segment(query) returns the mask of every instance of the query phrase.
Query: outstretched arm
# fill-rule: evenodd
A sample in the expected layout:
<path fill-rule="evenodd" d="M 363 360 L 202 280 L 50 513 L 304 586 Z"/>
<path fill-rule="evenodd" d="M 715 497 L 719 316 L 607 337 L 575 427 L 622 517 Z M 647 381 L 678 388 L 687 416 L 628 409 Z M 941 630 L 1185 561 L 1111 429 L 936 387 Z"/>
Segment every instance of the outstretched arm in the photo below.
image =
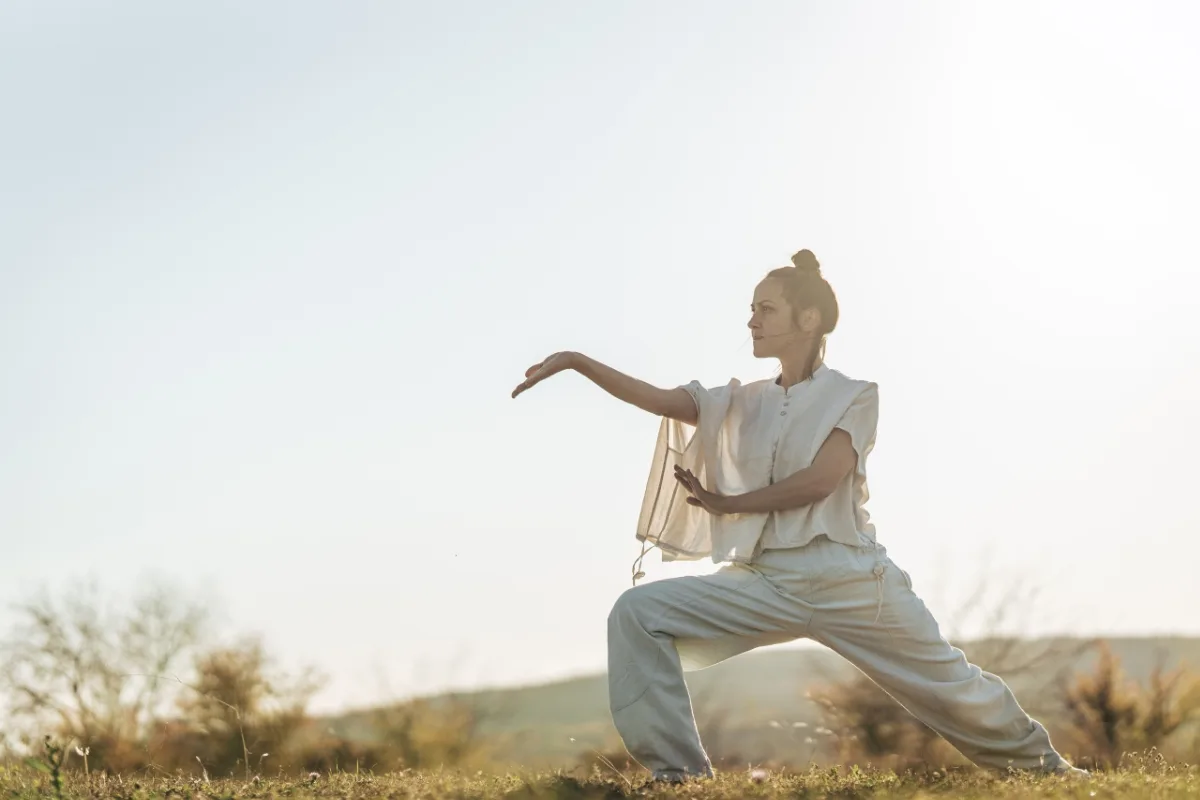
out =
<path fill-rule="evenodd" d="M 698 419 L 698 410 L 690 394 L 682 388 L 664 389 L 634 378 L 580 353 L 572 352 L 557 352 L 526 370 L 526 380 L 515 388 L 512 394 L 514 398 L 548 377 L 568 369 L 577 371 L 614 397 L 656 415 L 674 419 L 696 426 Z"/>

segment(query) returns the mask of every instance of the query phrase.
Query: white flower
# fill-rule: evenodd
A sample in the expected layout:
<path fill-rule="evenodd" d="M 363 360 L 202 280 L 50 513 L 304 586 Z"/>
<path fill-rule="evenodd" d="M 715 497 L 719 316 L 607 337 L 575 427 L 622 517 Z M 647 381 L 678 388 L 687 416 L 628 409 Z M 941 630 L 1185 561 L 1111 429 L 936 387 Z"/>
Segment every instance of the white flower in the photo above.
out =
<path fill-rule="evenodd" d="M 768 725 L 773 728 L 781 728 L 781 723 L 775 720 L 771 720 Z"/>
<path fill-rule="evenodd" d="M 762 783 L 769 777 L 769 773 L 765 770 L 761 769 L 753 769 L 750 773 L 750 780 L 755 783 Z"/>
<path fill-rule="evenodd" d="M 793 728 L 804 728 L 808 727 L 808 723 L 804 722 L 793 722 Z"/>

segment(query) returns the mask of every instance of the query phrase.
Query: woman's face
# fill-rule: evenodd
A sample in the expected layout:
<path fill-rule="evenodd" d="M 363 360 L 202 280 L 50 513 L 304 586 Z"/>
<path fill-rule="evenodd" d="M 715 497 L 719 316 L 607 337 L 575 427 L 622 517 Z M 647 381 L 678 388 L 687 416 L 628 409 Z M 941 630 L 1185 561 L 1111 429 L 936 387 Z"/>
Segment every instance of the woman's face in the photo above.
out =
<path fill-rule="evenodd" d="M 805 310 L 799 322 L 792 306 L 783 296 L 783 282 L 777 278 L 766 278 L 759 283 L 755 290 L 751 307 L 752 313 L 748 323 L 752 335 L 754 356 L 760 358 L 776 358 L 810 336 L 816 322 L 814 310 Z"/>

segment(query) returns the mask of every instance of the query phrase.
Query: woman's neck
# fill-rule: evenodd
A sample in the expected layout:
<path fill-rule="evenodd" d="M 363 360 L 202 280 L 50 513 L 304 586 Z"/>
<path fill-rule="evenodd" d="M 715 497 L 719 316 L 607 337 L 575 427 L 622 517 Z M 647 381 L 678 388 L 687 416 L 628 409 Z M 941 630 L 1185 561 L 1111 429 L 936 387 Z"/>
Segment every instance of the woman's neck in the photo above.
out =
<path fill-rule="evenodd" d="M 812 364 L 781 360 L 781 374 L 778 383 L 785 388 L 789 388 L 802 382 L 810 377 L 823 364 L 823 360 L 818 357 Z"/>

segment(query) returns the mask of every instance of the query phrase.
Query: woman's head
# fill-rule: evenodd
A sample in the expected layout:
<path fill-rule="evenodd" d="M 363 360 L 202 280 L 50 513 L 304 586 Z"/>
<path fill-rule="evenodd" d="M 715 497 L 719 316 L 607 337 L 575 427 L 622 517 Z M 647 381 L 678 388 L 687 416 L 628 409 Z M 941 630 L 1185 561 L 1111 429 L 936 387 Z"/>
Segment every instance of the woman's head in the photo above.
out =
<path fill-rule="evenodd" d="M 756 288 L 751 306 L 752 314 L 748 324 L 752 334 L 754 356 L 760 358 L 774 358 L 802 364 L 809 373 L 822 354 L 826 335 L 835 329 L 838 319 L 838 305 L 833 290 L 821 274 L 819 264 L 811 250 L 801 250 L 792 257 L 793 266 L 772 269 Z"/>

